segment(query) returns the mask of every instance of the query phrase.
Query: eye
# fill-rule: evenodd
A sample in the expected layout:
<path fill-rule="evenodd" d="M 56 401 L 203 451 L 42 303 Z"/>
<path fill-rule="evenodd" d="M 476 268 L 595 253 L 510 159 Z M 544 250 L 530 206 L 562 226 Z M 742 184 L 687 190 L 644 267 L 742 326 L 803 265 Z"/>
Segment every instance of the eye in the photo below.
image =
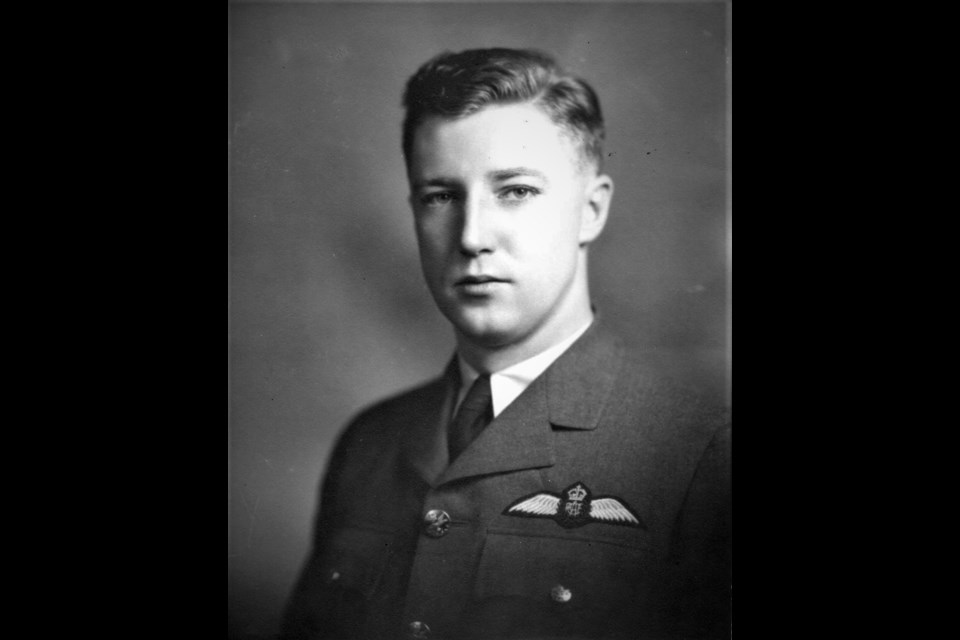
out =
<path fill-rule="evenodd" d="M 421 204 L 428 206 L 441 206 L 450 203 L 454 198 L 453 192 L 443 191 L 433 192 L 422 195 L 420 199 Z"/>
<path fill-rule="evenodd" d="M 539 189 L 523 185 L 514 186 L 508 187 L 502 191 L 500 195 L 501 199 L 512 201 L 519 201 L 526 200 L 540 193 Z"/>

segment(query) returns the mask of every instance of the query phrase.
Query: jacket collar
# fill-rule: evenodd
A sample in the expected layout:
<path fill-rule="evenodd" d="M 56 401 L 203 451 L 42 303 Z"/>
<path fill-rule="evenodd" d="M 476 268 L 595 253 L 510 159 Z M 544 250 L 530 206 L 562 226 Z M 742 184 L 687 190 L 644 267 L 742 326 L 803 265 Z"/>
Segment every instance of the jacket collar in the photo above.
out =
<path fill-rule="evenodd" d="M 398 417 L 402 422 L 399 426 L 402 430 L 401 443 L 402 459 L 428 484 L 433 486 L 435 481 L 448 465 L 446 428 L 451 418 L 459 387 L 459 373 L 455 356 L 449 362 L 442 376 L 432 382 L 422 391 L 423 395 L 411 401 L 411 410 Z"/>

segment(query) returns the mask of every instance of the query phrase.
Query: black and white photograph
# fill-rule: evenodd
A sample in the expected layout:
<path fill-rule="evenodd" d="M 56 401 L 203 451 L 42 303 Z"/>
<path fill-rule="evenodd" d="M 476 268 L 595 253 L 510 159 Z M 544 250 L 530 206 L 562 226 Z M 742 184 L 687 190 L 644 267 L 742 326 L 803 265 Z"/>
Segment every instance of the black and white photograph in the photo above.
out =
<path fill-rule="evenodd" d="M 432 639 L 715 639 L 732 637 L 731 386 L 732 355 L 731 4 L 723 1 L 503 2 L 246 2 L 228 3 L 228 640 Z"/>

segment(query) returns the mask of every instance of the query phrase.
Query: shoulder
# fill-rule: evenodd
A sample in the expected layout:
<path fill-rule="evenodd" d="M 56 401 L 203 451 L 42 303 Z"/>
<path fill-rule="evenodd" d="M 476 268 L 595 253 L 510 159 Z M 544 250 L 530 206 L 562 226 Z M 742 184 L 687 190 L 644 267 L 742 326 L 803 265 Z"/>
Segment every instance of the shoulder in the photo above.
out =
<path fill-rule="evenodd" d="M 392 418 L 411 414 L 422 408 L 423 404 L 443 395 L 446 383 L 444 376 L 439 376 L 416 386 L 396 393 L 386 397 L 367 406 L 357 413 L 350 424 L 357 426 L 376 423 L 384 417 Z"/>
<path fill-rule="evenodd" d="M 613 394 L 606 416 L 610 421 L 628 428 L 648 443 L 673 446 L 683 445 L 690 455 L 697 456 L 712 443 L 728 443 L 731 419 L 730 408 L 721 385 L 703 383 L 710 373 L 684 371 L 682 367 L 669 360 L 669 354 L 656 353 L 620 343 L 620 361 Z"/>
<path fill-rule="evenodd" d="M 387 432 L 395 432 L 397 425 L 418 417 L 428 407 L 443 399 L 447 384 L 444 376 L 439 376 L 416 386 L 396 393 L 373 403 L 358 411 L 348 423 L 344 431 L 344 436 L 371 436 Z"/>
<path fill-rule="evenodd" d="M 334 459 L 346 455 L 368 457 L 398 446 L 404 434 L 422 422 L 431 420 L 442 407 L 447 394 L 448 382 L 446 375 L 442 375 L 411 388 L 394 394 L 365 407 L 355 414 L 341 431 L 334 449 Z"/>
<path fill-rule="evenodd" d="M 685 366 L 670 361 L 670 357 L 682 357 L 631 347 L 623 347 L 620 370 L 618 376 L 618 385 L 628 399 L 673 415 L 688 415 L 710 420 L 726 420 L 729 416 L 729 408 L 723 392 L 722 385 L 715 381 L 710 383 L 704 380 L 719 377 L 716 372 L 697 371 L 690 363 Z"/>

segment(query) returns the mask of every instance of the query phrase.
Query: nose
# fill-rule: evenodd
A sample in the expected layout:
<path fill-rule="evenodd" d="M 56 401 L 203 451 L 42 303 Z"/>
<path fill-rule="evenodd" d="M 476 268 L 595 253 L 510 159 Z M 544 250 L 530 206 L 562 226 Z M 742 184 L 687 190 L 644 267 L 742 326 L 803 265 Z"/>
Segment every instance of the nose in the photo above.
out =
<path fill-rule="evenodd" d="M 492 252 L 494 248 L 493 234 L 491 226 L 492 220 L 492 211 L 481 195 L 474 195 L 464 199 L 462 214 L 462 225 L 460 235 L 460 249 L 463 254 L 471 256 Z"/>

